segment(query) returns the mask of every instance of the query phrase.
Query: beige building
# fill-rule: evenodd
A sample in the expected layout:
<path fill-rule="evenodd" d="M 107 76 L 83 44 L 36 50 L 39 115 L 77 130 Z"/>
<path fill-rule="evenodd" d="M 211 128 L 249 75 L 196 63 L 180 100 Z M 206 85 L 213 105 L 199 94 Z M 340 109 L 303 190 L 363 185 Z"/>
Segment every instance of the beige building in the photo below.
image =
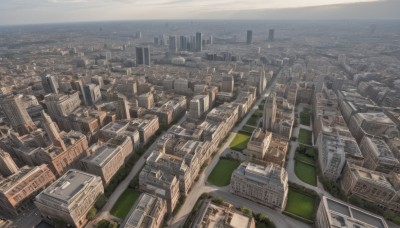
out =
<path fill-rule="evenodd" d="M 15 95 L 16 96 L 8 96 L 0 99 L 0 105 L 9 122 L 15 131 L 17 131 L 20 135 L 24 135 L 29 133 L 35 129 L 36 127 L 28 113 L 22 101 L 19 96 Z"/>
<path fill-rule="evenodd" d="M 125 228 L 137 228 L 141 227 L 146 228 L 161 228 L 163 223 L 163 219 L 167 211 L 166 201 L 161 198 L 146 193 L 142 193 L 133 206 L 120 227 Z"/>
<path fill-rule="evenodd" d="M 360 143 L 364 136 L 369 136 L 371 137 L 376 136 L 381 137 L 385 136 L 389 138 L 399 137 L 399 131 L 395 123 L 391 119 L 381 112 L 375 113 L 358 113 L 353 115 L 350 120 L 349 127 L 352 134 L 356 141 Z"/>
<path fill-rule="evenodd" d="M 268 131 L 264 131 L 260 128 L 256 128 L 253 132 L 249 141 L 247 145 L 247 155 L 249 160 L 263 160 L 264 157 L 267 151 L 272 139 L 272 133 Z"/>
<path fill-rule="evenodd" d="M 26 207 L 32 204 L 31 200 L 35 197 L 37 193 L 52 183 L 56 178 L 47 165 L 40 165 L 42 166 L 30 167 L 25 167 L 21 168 L 18 172 L 8 177 L 0 182 L 0 210 L 10 216 L 16 215 L 22 213 Z"/>
<path fill-rule="evenodd" d="M 210 106 L 209 101 L 209 95 L 207 94 L 205 95 L 198 95 L 194 96 L 192 100 L 190 100 L 189 109 L 189 117 L 193 119 L 198 119 L 203 116 L 204 113 L 208 111 Z"/>
<path fill-rule="evenodd" d="M 221 90 L 222 92 L 233 93 L 234 87 L 234 78 L 230 75 L 224 75 L 223 77 L 222 75 Z"/>
<path fill-rule="evenodd" d="M 88 212 L 93 206 L 98 196 L 104 192 L 102 181 L 100 177 L 77 170 L 72 169 L 67 172 L 55 182 L 39 194 L 36 197 L 35 205 L 38 208 L 44 219 L 54 223 L 54 220 L 60 220 L 65 222 L 78 228 L 84 227 L 87 222 L 86 216 Z"/>
<path fill-rule="evenodd" d="M 168 213 L 172 213 L 178 201 L 180 195 L 179 190 L 179 182 L 176 176 L 168 174 L 159 169 L 155 169 L 148 165 L 146 165 L 142 170 L 139 175 L 139 185 L 140 189 L 161 198 L 165 200 L 167 204 L 167 209 Z"/>
<path fill-rule="evenodd" d="M 111 179 L 115 174 L 124 164 L 125 160 L 129 155 L 133 153 L 133 144 L 131 139 L 127 136 L 118 136 L 115 138 L 111 139 L 106 143 L 102 145 L 95 145 L 89 148 L 91 155 L 81 160 L 83 170 L 87 172 L 101 177 L 105 186 L 108 184 Z"/>
<path fill-rule="evenodd" d="M 394 155 L 389 147 L 384 140 L 378 138 L 364 137 L 360 143 L 360 149 L 365 159 L 363 166 L 369 169 L 381 172 L 386 173 L 393 171 L 399 172 L 400 168 L 400 163 L 398 159 Z"/>
<path fill-rule="evenodd" d="M 388 226 L 383 218 L 379 217 L 378 216 L 350 205 L 340 202 L 334 199 L 323 196 L 320 202 L 317 213 L 316 218 L 315 224 L 316 228 L 334 228 L 343 227 L 366 228 L 388 228 Z"/>
<path fill-rule="evenodd" d="M 232 205 L 225 203 L 220 206 L 214 204 L 209 200 L 205 200 L 198 211 L 193 224 L 191 227 L 200 228 L 225 228 L 223 227 L 230 228 L 256 228 L 254 218 L 243 213 L 235 209 Z"/>
<path fill-rule="evenodd" d="M 17 173 L 19 169 L 12 158 L 11 158 L 10 154 L 0 149 L 0 174 L 6 176 L 6 177 L 11 175 Z"/>
<path fill-rule="evenodd" d="M 152 136 L 156 133 L 159 128 L 159 121 L 157 116 L 156 115 L 146 114 L 146 115 L 138 119 L 134 119 L 130 122 L 130 126 L 134 129 L 136 129 L 139 131 L 140 143 L 143 145 L 147 143 Z"/>
<path fill-rule="evenodd" d="M 143 108 L 150 109 L 153 107 L 154 103 L 154 97 L 152 93 L 146 93 L 139 96 L 138 97 L 138 106 Z"/>
<path fill-rule="evenodd" d="M 269 207 L 281 210 L 285 209 L 288 190 L 288 177 L 285 169 L 273 163 L 267 163 L 265 166 L 247 162 L 243 162 L 233 173 L 231 179 L 230 191 L 235 194 L 259 203 Z"/>
<path fill-rule="evenodd" d="M 384 208 L 390 209 L 397 212 L 400 212 L 400 188 L 398 184 L 399 182 L 399 174 L 393 173 L 389 175 L 380 172 L 374 171 L 349 163 L 347 163 L 344 169 L 341 183 L 343 191 L 348 195 L 355 195 L 366 200 L 374 203 Z"/>

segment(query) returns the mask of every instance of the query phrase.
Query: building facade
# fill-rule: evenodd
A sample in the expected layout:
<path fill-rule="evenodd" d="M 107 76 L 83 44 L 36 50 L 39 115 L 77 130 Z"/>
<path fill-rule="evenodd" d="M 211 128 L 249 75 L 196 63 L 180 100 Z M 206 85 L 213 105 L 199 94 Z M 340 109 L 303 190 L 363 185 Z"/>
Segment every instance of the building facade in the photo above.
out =
<path fill-rule="evenodd" d="M 86 216 L 89 211 L 94 205 L 96 200 L 99 195 L 103 194 L 104 190 L 101 178 L 97 176 L 73 169 L 72 169 L 67 172 L 55 182 L 36 196 L 35 204 L 45 220 L 54 223 L 54 220 L 60 220 L 65 222 L 78 228 L 84 227 L 87 222 Z"/>
<path fill-rule="evenodd" d="M 265 165 L 257 165 L 253 163 L 243 162 L 232 174 L 230 191 L 235 194 L 259 203 L 269 207 L 281 210 L 285 209 L 288 190 L 288 178 L 286 170 L 275 164 L 271 163 Z"/>

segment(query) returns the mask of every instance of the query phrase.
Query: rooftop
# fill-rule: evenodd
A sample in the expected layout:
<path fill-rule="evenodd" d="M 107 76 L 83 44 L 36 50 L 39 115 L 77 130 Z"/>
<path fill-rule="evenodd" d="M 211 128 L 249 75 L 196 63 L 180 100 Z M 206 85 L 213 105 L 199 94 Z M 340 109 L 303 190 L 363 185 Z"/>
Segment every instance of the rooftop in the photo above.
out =
<path fill-rule="evenodd" d="M 83 189 L 89 185 L 96 176 L 91 174 L 80 171 L 78 170 L 72 169 L 68 171 L 61 177 L 41 193 L 40 195 L 44 194 L 48 197 L 60 200 L 64 203 L 69 204 L 69 202 L 72 198 L 80 193 Z"/>
<path fill-rule="evenodd" d="M 386 223 L 382 218 L 354 207 L 350 205 L 342 203 L 333 199 L 328 198 L 323 196 L 322 202 L 325 206 L 331 221 L 331 225 L 334 227 L 343 227 L 366 228 L 386 228 L 388 227 Z"/>

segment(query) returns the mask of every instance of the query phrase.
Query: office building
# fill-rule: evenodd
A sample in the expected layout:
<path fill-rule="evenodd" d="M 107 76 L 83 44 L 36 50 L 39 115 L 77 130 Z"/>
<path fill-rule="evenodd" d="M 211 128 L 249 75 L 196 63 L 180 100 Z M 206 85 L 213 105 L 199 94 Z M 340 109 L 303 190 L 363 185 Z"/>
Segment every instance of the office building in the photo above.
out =
<path fill-rule="evenodd" d="M 388 228 L 388 226 L 383 218 L 361 209 L 355 207 L 351 205 L 340 202 L 332 198 L 327 198 L 326 196 L 322 196 L 317 212 L 315 224 L 316 228 L 334 228 L 343 227 L 366 228 Z"/>
<path fill-rule="evenodd" d="M 148 47 L 136 47 L 136 65 L 145 65 L 150 66 L 150 48 Z"/>
<path fill-rule="evenodd" d="M 97 75 L 96 75 L 92 77 L 91 78 L 91 83 L 93 83 L 97 85 L 101 88 L 104 86 L 104 81 L 102 77 Z"/>
<path fill-rule="evenodd" d="M 84 227 L 87 222 L 87 214 L 94 205 L 98 196 L 103 194 L 104 190 L 101 178 L 97 176 L 77 170 L 71 169 L 56 181 L 38 195 L 37 194 L 35 204 L 45 220 L 53 224 L 55 220 L 60 220 L 78 228 Z"/>
<path fill-rule="evenodd" d="M 86 99 L 87 99 L 86 102 L 87 105 L 93 105 L 97 103 L 97 102 L 101 100 L 101 93 L 100 88 L 98 85 L 94 84 L 86 84 L 84 87 L 84 91 Z"/>
<path fill-rule="evenodd" d="M 271 142 L 272 137 L 272 133 L 267 131 L 264 131 L 260 128 L 256 128 L 253 132 L 249 141 L 247 145 L 247 156 L 250 161 L 254 161 L 263 160 L 266 153 Z"/>
<path fill-rule="evenodd" d="M 360 143 L 364 136 L 372 136 L 385 137 L 390 138 L 399 137 L 400 133 L 398 128 L 396 124 L 382 112 L 375 112 L 373 113 L 357 113 L 353 115 L 350 120 L 349 127 L 351 133 L 358 143 Z"/>
<path fill-rule="evenodd" d="M 138 98 L 138 106 L 143 108 L 150 109 L 153 107 L 154 103 L 154 97 L 152 93 L 147 93 L 140 95 Z"/>
<path fill-rule="evenodd" d="M 66 94 L 53 94 L 55 93 L 47 94 L 44 98 L 44 102 L 46 105 L 47 110 L 50 116 L 56 120 L 57 120 L 57 123 L 61 117 L 64 117 L 69 115 L 80 106 L 81 102 L 78 91 L 72 91 Z"/>
<path fill-rule="evenodd" d="M 345 164 L 346 160 L 345 145 L 344 141 L 338 139 L 337 137 L 325 134 L 320 134 L 318 138 L 318 158 L 322 173 L 325 178 L 335 181 L 341 176 L 342 170 Z"/>
<path fill-rule="evenodd" d="M 128 104 L 125 98 L 123 97 L 117 96 L 115 103 L 114 103 L 115 105 L 117 117 L 119 119 L 130 119 L 130 114 Z"/>
<path fill-rule="evenodd" d="M 42 85 L 45 92 L 48 93 L 56 93 L 56 95 L 59 91 L 59 86 L 57 77 L 53 75 L 42 75 L 41 77 L 42 81 Z"/>
<path fill-rule="evenodd" d="M 127 157 L 133 153 L 133 143 L 130 137 L 126 136 L 118 136 L 109 140 L 104 144 L 100 145 L 96 144 L 90 147 L 89 150 L 91 155 L 81 160 L 81 163 L 84 171 L 101 177 L 103 181 L 104 187 L 108 184 L 111 179 L 124 164 Z"/>
<path fill-rule="evenodd" d="M 202 40 L 202 34 L 201 32 L 197 32 L 196 35 L 195 40 L 196 52 L 201 52 L 202 50 L 203 45 L 202 45 L 203 43 L 202 42 L 203 38 Z"/>
<path fill-rule="evenodd" d="M 179 45 L 180 48 L 178 48 L 182 51 L 184 51 L 188 50 L 188 37 L 184 36 L 180 36 Z"/>
<path fill-rule="evenodd" d="M 265 70 L 253 70 L 249 72 L 247 78 L 247 85 L 257 88 L 257 96 L 261 96 L 264 92 L 266 88 L 267 82 L 265 75 Z"/>
<path fill-rule="evenodd" d="M 0 105 L 9 122 L 14 130 L 18 132 L 21 136 L 29 133 L 36 127 L 28 113 L 21 100 L 19 96 L 15 95 L 16 96 L 12 95 L 5 97 L 0 100 Z"/>
<path fill-rule="evenodd" d="M 221 90 L 222 92 L 233 93 L 234 87 L 234 80 L 233 76 L 229 75 L 224 75 L 222 78 L 221 86 Z"/>
<path fill-rule="evenodd" d="M 169 53 L 172 54 L 176 54 L 178 49 L 178 41 L 176 36 L 169 36 Z"/>
<path fill-rule="evenodd" d="M 343 190 L 345 194 L 349 195 L 353 195 L 366 200 L 382 207 L 382 208 L 389 209 L 398 213 L 400 212 L 400 197 L 399 192 L 400 188 L 399 183 L 400 174 L 392 172 L 389 174 L 385 174 L 377 171 L 373 171 L 363 167 L 358 166 L 349 162 L 347 162 L 342 174 L 341 185 Z"/>
<path fill-rule="evenodd" d="M 143 116 L 143 117 L 131 120 L 129 125 L 131 129 L 135 129 L 139 131 L 140 141 L 142 145 L 146 144 L 150 139 L 157 131 L 159 128 L 159 121 L 157 116 L 155 115 L 147 114 Z"/>
<path fill-rule="evenodd" d="M 378 138 L 374 138 L 365 136 L 362 140 L 360 144 L 360 149 L 364 157 L 364 164 L 363 166 L 369 169 L 389 174 L 391 171 L 395 171 L 399 172 L 400 167 L 400 163 L 384 140 Z"/>
<path fill-rule="evenodd" d="M 268 40 L 269 41 L 274 41 L 274 36 L 275 30 L 273 29 L 269 29 Z"/>
<path fill-rule="evenodd" d="M 10 154 L 0 149 L 0 174 L 6 177 L 11 175 L 17 173 L 19 169 L 12 158 L 11 158 Z"/>
<path fill-rule="evenodd" d="M 282 210 L 285 208 L 289 186 L 288 185 L 288 176 L 285 169 L 273 163 L 268 163 L 265 165 L 259 165 L 248 162 L 243 162 L 233 173 L 231 179 L 231 185 L 230 190 L 232 193 L 251 200 L 261 204 L 275 209 Z"/>
<path fill-rule="evenodd" d="M 179 182 L 176 176 L 171 175 L 166 173 L 159 169 L 155 169 L 147 165 L 142 169 L 139 175 L 139 188 L 143 191 L 147 192 L 161 198 L 165 200 L 167 204 L 167 209 L 168 213 L 172 213 L 178 201 L 179 195 L 180 197 L 179 190 Z"/>
<path fill-rule="evenodd" d="M 264 108 L 263 119 L 263 130 L 266 131 L 272 131 L 273 128 L 275 123 L 277 108 L 276 99 L 275 94 L 271 93 L 267 98 L 265 102 Z"/>
<path fill-rule="evenodd" d="M 209 96 L 207 95 L 197 95 L 190 101 L 189 108 L 189 117 L 193 119 L 199 119 L 203 114 L 209 110 Z"/>
<path fill-rule="evenodd" d="M 249 46 L 252 42 L 253 36 L 253 31 L 251 30 L 247 30 L 246 42 Z"/>
<path fill-rule="evenodd" d="M 163 220 L 167 211 L 166 201 L 159 197 L 145 193 L 142 193 L 139 198 L 135 202 L 135 203 L 126 217 L 121 226 L 123 228 L 137 228 L 141 227 L 146 228 L 161 228 L 163 224 Z"/>
<path fill-rule="evenodd" d="M 201 206 L 197 212 L 191 227 L 202 228 L 220 228 L 224 227 L 229 228 L 256 228 L 255 222 L 253 217 L 243 213 L 235 209 L 234 206 L 227 203 L 223 203 L 222 205 L 217 205 L 213 203 L 209 200 L 204 200 L 201 205 Z"/>
<path fill-rule="evenodd" d="M 56 180 L 56 177 L 48 167 L 48 166 L 44 164 L 40 166 L 29 167 L 27 166 L 23 167 L 17 172 L 8 177 L 3 180 L 0 180 L 0 210 L 4 213 L 9 216 L 14 216 L 22 213 L 27 208 L 32 204 L 31 201 L 35 196 L 38 192 L 42 190 Z"/>

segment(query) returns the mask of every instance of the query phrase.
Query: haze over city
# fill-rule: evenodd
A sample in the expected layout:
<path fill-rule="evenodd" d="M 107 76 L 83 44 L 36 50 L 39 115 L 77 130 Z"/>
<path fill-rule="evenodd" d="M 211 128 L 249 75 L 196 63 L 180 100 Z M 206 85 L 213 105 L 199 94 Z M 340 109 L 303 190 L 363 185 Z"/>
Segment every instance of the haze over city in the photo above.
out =
<path fill-rule="evenodd" d="M 298 1 L 294 0 L 252 0 L 248 1 L 216 0 L 138 0 L 2 0 L 0 10 L 0 25 L 14 24 L 51 23 L 92 21 L 129 20 L 180 19 L 247 19 L 260 20 L 264 19 L 283 20 L 296 20 L 300 19 L 313 20 L 363 19 L 399 19 L 400 1 L 394 0 L 325 0 L 321 1 L 311 0 Z"/>

